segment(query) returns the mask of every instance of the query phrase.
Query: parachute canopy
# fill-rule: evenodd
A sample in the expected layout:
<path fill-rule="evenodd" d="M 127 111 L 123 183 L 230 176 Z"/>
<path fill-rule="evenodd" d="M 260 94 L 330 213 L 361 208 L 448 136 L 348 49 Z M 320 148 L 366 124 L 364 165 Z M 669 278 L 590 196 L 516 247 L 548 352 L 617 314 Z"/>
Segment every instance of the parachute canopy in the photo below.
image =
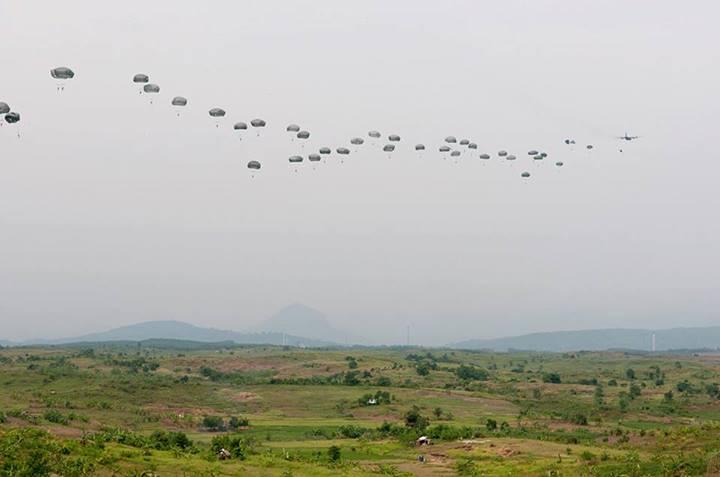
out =
<path fill-rule="evenodd" d="M 590 150 L 593 149 L 594 146 L 590 144 L 586 146 L 586 149 Z"/>
<path fill-rule="evenodd" d="M 565 164 L 561 161 L 559 161 L 554 164 L 558 167 L 561 167 Z"/>
<path fill-rule="evenodd" d="M 461 152 L 457 150 L 453 150 L 451 153 L 451 157 L 457 157 L 461 155 Z"/>
<path fill-rule="evenodd" d="M 298 155 L 294 155 L 294 156 L 289 157 L 289 162 L 292 163 L 299 163 L 303 162 L 303 157 Z"/>
<path fill-rule="evenodd" d="M 145 74 L 140 73 L 135 75 L 134 74 L 133 81 L 135 83 L 143 84 L 149 82 L 149 76 Z"/>
<path fill-rule="evenodd" d="M 390 135 L 388 138 L 389 141 L 394 142 L 399 142 L 401 138 L 397 135 Z"/>
<path fill-rule="evenodd" d="M 471 149 L 472 149 L 476 150 L 478 147 L 476 143 L 470 143 L 469 145 L 468 143 L 468 148 Z"/>
<path fill-rule="evenodd" d="M 357 137 L 350 139 L 350 143 L 354 145 L 360 145 L 364 144 L 364 139 Z"/>
<path fill-rule="evenodd" d="M 301 131 L 296 134 L 297 138 L 302 139 L 308 139 L 310 136 L 310 132 L 306 131 Z"/>
<path fill-rule="evenodd" d="M 393 152 L 395 149 L 395 145 L 391 144 L 388 144 L 383 147 L 383 151 L 386 152 Z"/>
<path fill-rule="evenodd" d="M 509 155 L 505 158 L 507 159 L 505 160 L 512 161 L 516 160 L 516 156 L 514 155 Z"/>
<path fill-rule="evenodd" d="M 286 127 L 286 131 L 289 132 L 296 132 L 296 133 L 300 131 L 300 126 L 295 124 L 291 124 Z"/>
<path fill-rule="evenodd" d="M 415 146 L 415 150 L 417 151 L 421 151 L 425 150 L 425 146 L 422 144 L 418 144 Z"/>
<path fill-rule="evenodd" d="M 331 149 L 328 147 L 323 147 L 319 149 L 319 153 L 324 155 L 329 154 L 331 154 Z"/>
<path fill-rule="evenodd" d="M 459 144 L 462 145 L 466 146 L 469 145 L 470 141 L 467 139 L 464 139 L 460 140 Z"/>
<path fill-rule="evenodd" d="M 20 121 L 20 114 L 16 112 L 10 112 L 5 115 L 5 120 L 8 124 L 12 124 L 16 123 Z"/>
<path fill-rule="evenodd" d="M 158 85 L 149 83 L 143 86 L 143 91 L 146 93 L 158 93 L 160 92 L 160 88 Z"/>
<path fill-rule="evenodd" d="M 490 159 L 490 155 L 485 153 L 479 156 L 480 159 L 486 160 Z"/>
<path fill-rule="evenodd" d="M 172 99 L 171 104 L 174 106 L 186 106 L 188 102 L 186 98 L 181 96 L 177 96 Z"/>
<path fill-rule="evenodd" d="M 238 122 L 234 124 L 233 129 L 236 130 L 247 130 L 248 127 L 246 123 L 244 122 Z"/>
<path fill-rule="evenodd" d="M 251 126 L 257 128 L 266 126 L 266 121 L 262 119 L 253 119 L 251 122 Z"/>
<path fill-rule="evenodd" d="M 221 108 L 216 108 L 209 109 L 209 112 L 208 112 L 211 117 L 220 118 L 225 116 L 226 115 L 226 111 Z"/>
<path fill-rule="evenodd" d="M 457 141 L 457 139 L 453 136 L 449 136 L 445 138 L 445 142 L 448 143 L 456 143 Z"/>
<path fill-rule="evenodd" d="M 251 160 L 253 161 L 249 161 L 247 164 L 248 169 L 257 170 L 259 170 L 261 167 L 261 163 L 255 160 Z"/>
<path fill-rule="evenodd" d="M 6 114 L 10 112 L 10 107 L 7 103 L 3 102 L 0 102 L 0 114 Z"/>
<path fill-rule="evenodd" d="M 59 67 L 49 70 L 52 78 L 64 80 L 70 79 L 74 78 L 75 74 L 70 68 L 66 67 Z"/>
<path fill-rule="evenodd" d="M 372 138 L 380 138 L 381 136 L 380 132 L 372 130 L 374 131 L 368 131 L 368 136 Z"/>
<path fill-rule="evenodd" d="M 529 178 L 530 177 L 530 173 L 528 172 L 523 172 L 522 174 L 521 172 L 521 177 L 525 178 Z"/>
<path fill-rule="evenodd" d="M 321 156 L 318 154 L 313 153 L 308 156 L 308 160 L 312 162 L 316 162 L 321 160 Z"/>
<path fill-rule="evenodd" d="M 344 147 L 339 147 L 341 148 L 337 148 L 336 152 L 339 154 L 343 155 L 347 155 L 350 153 L 349 149 L 348 149 Z"/>
<path fill-rule="evenodd" d="M 540 153 L 536 150 L 530 150 L 529 152 L 528 150 L 528 155 L 533 156 L 537 155 L 538 154 Z"/>
<path fill-rule="evenodd" d="M 508 155 L 507 151 L 503 150 L 501 150 L 498 152 L 498 156 L 503 157 L 507 156 Z"/>
<path fill-rule="evenodd" d="M 442 146 L 439 148 L 439 152 L 446 153 L 450 151 L 450 147 L 448 146 Z"/>

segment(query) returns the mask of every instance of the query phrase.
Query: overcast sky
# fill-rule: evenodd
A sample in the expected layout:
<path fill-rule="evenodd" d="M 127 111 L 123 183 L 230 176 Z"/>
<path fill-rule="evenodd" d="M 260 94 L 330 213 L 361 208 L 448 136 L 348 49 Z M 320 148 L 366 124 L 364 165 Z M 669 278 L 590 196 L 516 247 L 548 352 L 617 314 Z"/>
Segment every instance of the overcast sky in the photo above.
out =
<path fill-rule="evenodd" d="M 70 336 L 152 319 L 178 319 L 200 325 L 244 330 L 289 303 L 300 302 L 325 312 L 336 326 L 378 342 L 402 342 L 410 324 L 413 342 L 432 344 L 536 331 L 609 327 L 664 327 L 718 324 L 720 269 L 718 154 L 720 3 L 715 1 L 569 0 L 558 1 L 292 0 L 223 1 L 169 0 L 5 0 L 1 1 L 0 98 L 23 116 L 20 125 L 0 127 L 0 339 Z M 336 148 L 371 129 L 403 136 L 392 158 L 367 144 L 340 164 L 336 156 L 313 169 L 305 163 L 296 174 L 286 160 L 299 149 L 283 130 L 292 121 L 313 132 L 304 152 L 326 145 Z M 454 164 L 435 151 L 449 133 L 476 141 L 481 152 L 511 151 L 520 157 L 515 164 L 464 157 Z M 134 73 L 145 72 L 162 87 L 152 106 L 130 81 Z M 248 133 L 242 141 L 232 132 L 232 123 L 259 117 L 269 122 L 259 139 Z M 48 70 L 63 64 L 77 73 L 60 94 Z M 190 103 L 179 119 L 168 103 L 174 94 L 187 96 Z M 216 105 L 229 112 L 218 128 L 206 111 Z M 525 154 L 529 148 L 548 151 L 548 159 L 538 166 Z M 253 178 L 245 167 L 249 159 L 260 159 L 264 168 Z M 627 131 L 643 138 L 622 146 L 614 137 Z M 429 146 L 424 158 L 411 151 L 416 141 Z M 574 151 L 562 143 L 567 136 L 578 140 Z M 519 177 L 524 169 L 533 175 L 528 182 Z"/>

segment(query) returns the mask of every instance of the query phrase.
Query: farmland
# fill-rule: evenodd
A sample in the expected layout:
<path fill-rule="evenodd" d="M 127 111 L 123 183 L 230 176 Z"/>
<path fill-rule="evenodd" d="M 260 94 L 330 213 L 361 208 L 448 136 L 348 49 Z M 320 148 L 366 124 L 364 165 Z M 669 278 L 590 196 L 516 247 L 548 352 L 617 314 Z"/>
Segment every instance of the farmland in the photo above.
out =
<path fill-rule="evenodd" d="M 208 345 L 163 341 L 148 343 L 88 344 L 69 347 L 29 347 L 0 349 L 0 475 L 200 476 L 433 475 L 488 476 L 658 476 L 713 475 L 720 460 L 720 360 L 712 354 L 639 354 L 618 352 L 538 353 L 489 353 L 446 349 L 390 348 L 303 349 L 291 347 Z M 429 436 L 430 445 L 415 445 L 420 436 Z"/>

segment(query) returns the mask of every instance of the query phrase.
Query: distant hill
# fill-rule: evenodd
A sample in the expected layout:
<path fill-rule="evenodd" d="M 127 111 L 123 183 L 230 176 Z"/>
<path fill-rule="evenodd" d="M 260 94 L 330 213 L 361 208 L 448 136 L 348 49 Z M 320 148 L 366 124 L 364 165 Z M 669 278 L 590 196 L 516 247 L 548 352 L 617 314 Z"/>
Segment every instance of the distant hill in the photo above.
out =
<path fill-rule="evenodd" d="M 687 349 L 720 348 L 720 325 L 711 327 L 677 328 L 660 330 L 638 329 L 608 329 L 548 332 L 493 339 L 477 339 L 461 341 L 450 346 L 463 349 L 484 349 L 496 351 L 518 350 L 541 351 L 563 351 L 624 349 L 631 350 L 651 350 L 653 332 L 656 336 L 656 351 Z"/>
<path fill-rule="evenodd" d="M 18 343 L 7 343 L 7 345 L 52 345 L 78 343 L 122 342 L 140 342 L 154 339 L 212 343 L 225 342 L 231 342 L 239 344 L 263 344 L 318 347 L 337 345 L 336 343 L 319 339 L 309 338 L 276 332 L 266 332 L 244 333 L 233 331 L 199 327 L 188 323 L 177 321 L 149 321 L 112 329 L 107 331 L 62 339 L 50 340 L 34 340 Z"/>
<path fill-rule="evenodd" d="M 281 333 L 298 336 L 311 336 L 316 339 L 326 341 L 338 343 L 355 342 L 357 340 L 346 333 L 333 327 L 329 322 L 326 316 L 319 311 L 301 304 L 293 304 L 282 309 L 273 315 L 258 326 L 254 328 L 254 331 L 262 332 Z"/>

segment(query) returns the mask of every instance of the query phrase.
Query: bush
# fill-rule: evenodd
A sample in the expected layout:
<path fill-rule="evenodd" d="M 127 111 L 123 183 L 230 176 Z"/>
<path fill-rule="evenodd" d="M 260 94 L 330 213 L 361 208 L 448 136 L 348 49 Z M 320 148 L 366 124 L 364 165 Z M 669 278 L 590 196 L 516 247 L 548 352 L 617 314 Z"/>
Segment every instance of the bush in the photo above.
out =
<path fill-rule="evenodd" d="M 43 413 L 43 418 L 49 422 L 57 424 L 66 425 L 69 423 L 68 418 L 58 411 L 53 409 L 48 409 Z"/>
<path fill-rule="evenodd" d="M 455 373 L 459 379 L 464 380 L 474 380 L 485 381 L 489 378 L 489 374 L 486 370 L 474 367 L 475 366 L 460 365 L 455 371 Z"/>
<path fill-rule="evenodd" d="M 203 427 L 210 431 L 215 432 L 222 432 L 228 429 L 225 424 L 223 417 L 218 416 L 204 416 L 202 423 Z"/>
<path fill-rule="evenodd" d="M 429 424 L 429 419 L 421 415 L 420 410 L 417 406 L 414 406 L 406 413 L 404 418 L 406 427 L 421 430 L 425 429 Z"/>
<path fill-rule="evenodd" d="M 542 381 L 545 383 L 560 384 L 561 382 L 561 378 L 559 374 L 554 372 L 550 373 L 544 373 L 542 376 Z"/>
<path fill-rule="evenodd" d="M 329 458 L 331 462 L 337 462 L 340 460 L 341 456 L 341 449 L 337 446 L 334 445 L 329 447 L 327 452 Z"/>
<path fill-rule="evenodd" d="M 254 451 L 255 442 L 252 439 L 237 435 L 224 435 L 213 437 L 210 447 L 213 453 L 216 455 L 223 449 L 227 450 L 231 454 L 231 458 L 241 460 L 247 459 L 245 458 Z"/>

